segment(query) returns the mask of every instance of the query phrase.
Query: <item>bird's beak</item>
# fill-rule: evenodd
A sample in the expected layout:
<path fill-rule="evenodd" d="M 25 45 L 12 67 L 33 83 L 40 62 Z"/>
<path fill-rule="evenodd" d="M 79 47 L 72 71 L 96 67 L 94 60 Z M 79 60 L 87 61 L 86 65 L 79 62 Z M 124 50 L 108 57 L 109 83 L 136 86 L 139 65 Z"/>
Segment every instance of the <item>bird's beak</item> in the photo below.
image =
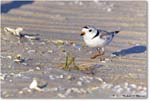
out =
<path fill-rule="evenodd" d="M 83 32 L 80 34 L 82 36 L 86 34 L 87 33 Z"/>

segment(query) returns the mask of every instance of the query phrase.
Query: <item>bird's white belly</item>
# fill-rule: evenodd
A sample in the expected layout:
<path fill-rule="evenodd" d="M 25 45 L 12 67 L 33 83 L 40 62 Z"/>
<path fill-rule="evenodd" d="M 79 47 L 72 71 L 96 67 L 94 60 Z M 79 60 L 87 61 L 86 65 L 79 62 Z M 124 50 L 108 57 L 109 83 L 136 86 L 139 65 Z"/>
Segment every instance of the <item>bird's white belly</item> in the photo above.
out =
<path fill-rule="evenodd" d="M 86 39 L 84 38 L 85 43 L 90 47 L 104 47 L 102 46 L 106 45 L 106 41 L 102 39 L 97 38 L 93 39 Z"/>

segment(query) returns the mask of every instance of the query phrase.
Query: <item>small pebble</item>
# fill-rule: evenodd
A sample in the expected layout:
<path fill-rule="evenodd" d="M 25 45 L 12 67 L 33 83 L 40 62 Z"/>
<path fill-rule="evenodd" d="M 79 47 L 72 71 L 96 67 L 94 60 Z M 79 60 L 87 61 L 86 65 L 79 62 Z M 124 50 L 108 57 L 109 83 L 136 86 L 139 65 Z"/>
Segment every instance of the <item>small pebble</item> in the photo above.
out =
<path fill-rule="evenodd" d="M 99 89 L 99 87 L 98 86 L 90 88 L 92 91 L 95 90 Z"/>
<path fill-rule="evenodd" d="M 65 98 L 66 96 L 60 93 L 59 93 L 56 95 L 62 98 Z"/>
<path fill-rule="evenodd" d="M 41 70 L 41 68 L 40 67 L 36 67 L 36 70 Z"/>
<path fill-rule="evenodd" d="M 130 84 L 129 86 L 135 89 L 136 88 L 138 87 L 134 84 Z"/>
<path fill-rule="evenodd" d="M 10 59 L 12 59 L 12 56 L 6 56 Z"/>
<path fill-rule="evenodd" d="M 114 85 L 114 89 L 117 89 L 122 87 L 120 85 L 116 85 L 115 87 Z"/>
<path fill-rule="evenodd" d="M 53 50 L 48 50 L 48 53 L 53 53 Z"/>
<path fill-rule="evenodd" d="M 107 8 L 107 12 L 111 12 L 113 10 L 111 8 Z"/>
<path fill-rule="evenodd" d="M 66 90 L 65 94 L 66 96 L 70 94 L 72 92 L 72 88 L 71 90 L 70 88 Z"/>
<path fill-rule="evenodd" d="M 52 81 L 53 80 L 55 79 L 53 75 L 49 75 L 49 77 Z"/>
<path fill-rule="evenodd" d="M 35 53 L 35 50 L 28 50 L 28 53 Z"/>
<path fill-rule="evenodd" d="M 64 75 L 60 75 L 59 78 L 63 79 L 64 77 Z"/>
<path fill-rule="evenodd" d="M 98 80 L 101 82 L 102 82 L 104 81 L 100 78 L 98 77 L 94 78 Z"/>
<path fill-rule="evenodd" d="M 82 86 L 83 84 L 80 80 L 79 82 L 78 80 L 77 85 Z"/>
<path fill-rule="evenodd" d="M 119 88 L 115 91 L 118 93 L 121 93 L 123 90 L 123 88 Z"/>
<path fill-rule="evenodd" d="M 23 91 L 19 91 L 19 94 L 23 94 Z"/>
<path fill-rule="evenodd" d="M 83 93 L 87 93 L 89 91 L 87 91 L 82 88 L 80 88 L 80 91 Z"/>
<path fill-rule="evenodd" d="M 75 79 L 72 75 L 68 75 L 67 78 L 67 80 L 74 80 Z"/>
<path fill-rule="evenodd" d="M 81 91 L 77 88 L 72 88 L 72 91 L 77 93 L 81 93 Z"/>
<path fill-rule="evenodd" d="M 10 82 L 12 82 L 11 78 L 9 81 Z"/>
<path fill-rule="evenodd" d="M 106 63 L 106 61 L 101 61 L 102 63 Z"/>

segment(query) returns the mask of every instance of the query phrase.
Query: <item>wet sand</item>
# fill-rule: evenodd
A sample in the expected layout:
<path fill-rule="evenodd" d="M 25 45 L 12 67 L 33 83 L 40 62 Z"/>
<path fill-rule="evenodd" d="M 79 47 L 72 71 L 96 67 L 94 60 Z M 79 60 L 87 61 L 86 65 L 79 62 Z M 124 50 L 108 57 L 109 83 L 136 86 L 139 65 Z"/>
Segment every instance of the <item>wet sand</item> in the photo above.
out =
<path fill-rule="evenodd" d="M 1 22 L 2 20 L 1 31 L 1 92 L 2 98 L 146 98 L 147 96 L 147 21 L 147 2 L 121 2 L 119 1 L 115 2 L 111 1 L 105 2 L 72 2 L 41 2 L 36 1 L 32 2 L 19 4 L 20 6 L 16 5 L 16 8 L 12 6 L 6 10 L 2 10 Z M 96 50 L 83 45 L 84 43 L 80 36 L 81 28 L 86 25 L 93 25 L 98 28 L 110 31 L 120 30 L 120 33 L 115 37 L 110 45 L 106 47 L 106 53 L 107 61 L 101 62 L 99 58 L 94 59 L 90 59 L 90 57 Z M 78 66 L 82 65 L 93 68 L 94 74 L 87 73 L 79 70 L 70 70 L 70 71 L 61 69 L 60 64 L 65 63 L 66 56 L 66 52 L 71 53 L 75 58 L 75 62 Z M 4 27 L 14 28 L 21 27 L 25 30 L 21 33 L 32 34 L 39 34 L 40 40 L 19 39 L 19 38 L 3 31 Z M 35 76 L 40 82 L 48 82 L 48 85 L 43 90 L 45 91 L 40 92 L 29 89 L 29 86 Z M 17 54 L 19 54 L 26 60 L 22 63 L 15 63 L 14 60 Z M 51 41 L 62 40 L 64 44 L 56 44 Z M 4 8 L 8 6 L 4 4 L 12 3 L 9 1 L 6 2 L 2 1 Z M 111 57 L 112 53 L 116 54 L 116 57 Z M 69 80 L 69 76 L 74 79 Z M 98 80 L 102 78 L 102 81 Z"/>

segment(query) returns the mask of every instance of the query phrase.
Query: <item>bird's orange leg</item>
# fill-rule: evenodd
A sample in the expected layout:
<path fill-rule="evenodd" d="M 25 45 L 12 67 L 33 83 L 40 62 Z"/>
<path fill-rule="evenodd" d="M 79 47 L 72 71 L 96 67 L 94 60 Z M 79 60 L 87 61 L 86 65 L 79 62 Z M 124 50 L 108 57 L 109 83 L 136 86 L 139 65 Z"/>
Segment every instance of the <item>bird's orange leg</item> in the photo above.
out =
<path fill-rule="evenodd" d="M 104 55 L 104 49 L 101 49 L 97 48 L 97 51 L 98 53 L 91 57 L 89 58 L 94 59 L 96 58 L 96 57 Z M 102 52 L 100 51 L 103 50 Z"/>

